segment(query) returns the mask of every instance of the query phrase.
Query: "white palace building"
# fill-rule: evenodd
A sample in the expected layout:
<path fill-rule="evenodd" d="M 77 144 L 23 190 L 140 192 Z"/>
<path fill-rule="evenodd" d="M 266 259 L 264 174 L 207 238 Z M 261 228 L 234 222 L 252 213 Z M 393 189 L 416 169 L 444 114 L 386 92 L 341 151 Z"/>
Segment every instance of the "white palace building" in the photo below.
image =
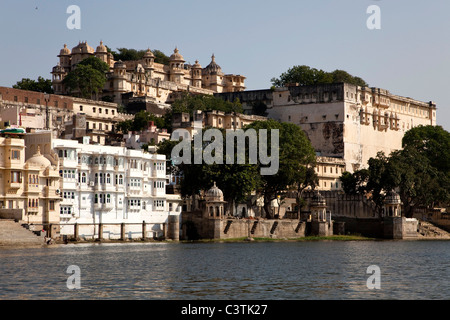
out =
<path fill-rule="evenodd" d="M 164 155 L 153 153 L 145 153 L 141 150 L 135 150 L 114 146 L 105 146 L 98 144 L 89 144 L 89 137 L 85 137 L 83 144 L 75 140 L 54 139 L 48 130 L 34 133 L 27 134 L 25 138 L 26 148 L 26 158 L 31 157 L 39 147 L 43 156 L 48 156 L 59 161 L 60 177 L 60 212 L 61 236 L 74 234 L 74 223 L 79 224 L 79 238 L 97 238 L 99 224 L 105 225 L 101 230 L 103 239 L 118 239 L 121 235 L 121 224 L 127 224 L 126 237 L 130 239 L 142 237 L 143 229 L 143 223 L 147 225 L 145 237 L 151 238 L 163 236 L 170 215 L 179 216 L 181 210 L 179 196 L 166 194 L 166 159 Z"/>

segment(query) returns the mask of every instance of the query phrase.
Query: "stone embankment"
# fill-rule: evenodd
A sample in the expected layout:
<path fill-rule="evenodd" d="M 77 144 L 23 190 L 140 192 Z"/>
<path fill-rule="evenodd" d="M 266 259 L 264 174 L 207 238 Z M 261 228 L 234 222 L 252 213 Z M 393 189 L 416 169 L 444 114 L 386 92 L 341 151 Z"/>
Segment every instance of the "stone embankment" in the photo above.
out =
<path fill-rule="evenodd" d="M 44 237 L 37 235 L 31 231 L 25 228 L 19 223 L 9 219 L 0 219 L 0 248 L 20 248 L 37 247 L 41 247 L 45 245 Z"/>
<path fill-rule="evenodd" d="M 419 235 L 418 239 L 450 239 L 450 233 L 436 226 L 431 223 L 421 220 L 419 220 L 418 231 Z"/>

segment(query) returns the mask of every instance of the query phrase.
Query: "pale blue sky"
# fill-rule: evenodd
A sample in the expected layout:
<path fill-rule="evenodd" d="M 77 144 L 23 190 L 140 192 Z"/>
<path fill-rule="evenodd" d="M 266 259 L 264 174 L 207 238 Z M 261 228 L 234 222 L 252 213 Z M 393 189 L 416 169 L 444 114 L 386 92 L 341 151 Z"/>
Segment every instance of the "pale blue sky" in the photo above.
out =
<path fill-rule="evenodd" d="M 271 1 L 243 0 L 216 1 L 212 0 L 168 0 L 164 1 L 134 0 L 123 1 L 1 0 L 0 5 L 1 48 L 0 53 L 0 86 L 11 86 L 24 77 L 35 79 L 39 76 L 50 78 L 51 68 L 58 63 L 57 55 L 65 42 L 71 50 L 80 41 L 87 41 L 94 49 L 101 40 L 112 49 L 123 47 L 142 49 L 158 49 L 170 55 L 176 45 L 187 62 L 193 63 L 197 58 L 203 67 L 209 64 L 213 52 L 224 72 L 245 75 L 248 90 L 270 88 L 270 80 L 295 65 L 307 65 L 327 71 L 343 69 L 366 80 L 370 85 L 386 89 L 395 94 L 411 97 L 423 101 L 436 101 L 438 108 L 438 123 L 450 132 L 450 80 L 450 0 L 417 1 L 413 0 L 284 0 Z M 367 9 L 372 3 L 381 7 L 381 30 L 370 30 L 366 27 Z M 81 30 L 70 30 L 65 26 L 69 15 L 65 10 L 74 3 L 81 8 Z"/>

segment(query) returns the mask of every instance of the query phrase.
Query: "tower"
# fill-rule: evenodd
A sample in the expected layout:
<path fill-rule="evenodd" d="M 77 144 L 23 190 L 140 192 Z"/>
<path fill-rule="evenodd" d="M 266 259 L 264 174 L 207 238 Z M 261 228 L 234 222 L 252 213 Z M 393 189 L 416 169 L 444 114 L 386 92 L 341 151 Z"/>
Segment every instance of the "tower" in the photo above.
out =
<path fill-rule="evenodd" d="M 104 43 L 101 41 L 100 40 L 100 45 L 96 48 L 95 55 L 98 58 L 104 62 L 108 64 L 108 52 L 106 46 L 102 44 Z"/>
<path fill-rule="evenodd" d="M 194 87 L 201 88 L 202 86 L 202 67 L 199 63 L 197 59 L 191 69 L 192 85 Z"/>
<path fill-rule="evenodd" d="M 155 56 L 154 55 L 149 48 L 144 55 L 143 57 L 144 63 L 144 68 L 150 79 L 151 78 L 153 77 L 154 63 Z"/>
<path fill-rule="evenodd" d="M 222 83 L 224 75 L 220 66 L 216 63 L 215 59 L 215 55 L 213 54 L 211 58 L 212 59 L 210 64 L 202 71 L 202 78 L 205 89 L 209 89 L 219 93 L 223 91 L 223 87 Z"/>
<path fill-rule="evenodd" d="M 184 65 L 185 61 L 183 57 L 179 52 L 180 51 L 176 48 L 175 47 L 174 53 L 170 56 L 169 60 L 170 72 L 170 81 L 178 83 L 182 83 L 182 82 L 184 75 Z"/>
<path fill-rule="evenodd" d="M 205 206 L 203 214 L 203 218 L 214 219 L 223 219 L 225 215 L 224 212 L 224 205 L 226 202 L 224 201 L 223 192 L 217 187 L 215 181 L 213 187 L 206 192 L 205 199 Z"/>

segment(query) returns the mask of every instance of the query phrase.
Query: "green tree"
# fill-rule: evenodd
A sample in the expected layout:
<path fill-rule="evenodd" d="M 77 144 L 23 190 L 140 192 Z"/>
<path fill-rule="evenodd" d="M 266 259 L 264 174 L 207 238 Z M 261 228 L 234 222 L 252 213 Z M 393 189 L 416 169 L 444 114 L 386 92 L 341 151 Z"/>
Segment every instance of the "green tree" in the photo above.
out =
<path fill-rule="evenodd" d="M 450 200 L 449 149 L 450 134 L 441 127 L 427 126 L 419 126 L 408 131 L 403 138 L 403 149 L 393 152 L 387 156 L 380 152 L 375 158 L 371 158 L 368 163 L 369 169 L 357 171 L 353 174 L 344 173 L 341 177 L 345 193 L 361 193 L 366 195 L 374 202 L 379 213 L 381 213 L 386 193 L 394 189 L 399 193 L 403 206 L 403 212 L 406 217 L 412 217 L 416 208 L 432 208 L 438 205 L 447 206 Z"/>
<path fill-rule="evenodd" d="M 223 191 L 225 201 L 227 201 L 227 206 L 230 210 L 234 206 L 236 209 L 238 203 L 245 200 L 248 195 L 258 187 L 259 179 L 259 173 L 257 165 L 245 164 L 226 164 L 226 153 L 223 154 L 223 164 L 206 164 L 204 161 L 200 164 L 194 164 L 194 141 L 191 142 L 191 164 L 181 164 L 174 166 L 171 160 L 172 150 L 174 146 L 178 144 L 178 141 L 163 141 L 158 146 L 158 153 L 165 154 L 167 159 L 169 159 L 171 173 L 180 173 L 183 177 L 180 184 L 180 191 L 183 197 L 187 198 L 200 195 L 201 190 L 207 190 L 215 183 Z M 225 150 L 225 145 L 226 141 L 225 137 L 226 131 L 221 129 L 223 140 L 223 150 Z M 209 143 L 205 142 L 203 148 L 207 147 Z"/>
<path fill-rule="evenodd" d="M 124 48 L 117 48 L 118 52 L 112 51 L 110 52 L 113 54 L 114 60 L 119 61 L 117 60 L 128 61 L 134 61 L 143 59 L 144 56 L 147 50 L 140 50 Z M 161 51 L 156 49 L 152 50 L 151 50 L 155 58 L 154 62 L 166 65 L 169 65 L 169 56 L 168 56 Z"/>
<path fill-rule="evenodd" d="M 151 52 L 154 54 L 155 58 L 154 62 L 157 63 L 163 64 L 165 65 L 169 65 L 169 56 L 168 56 L 161 51 L 156 49 L 155 49 Z"/>
<path fill-rule="evenodd" d="M 17 82 L 16 84 L 12 86 L 13 88 L 18 89 L 46 93 L 53 94 L 54 92 L 52 88 L 52 84 L 51 80 L 47 79 L 42 78 L 44 77 L 39 76 L 37 80 L 32 80 L 28 78 L 22 78 L 22 80 Z"/>
<path fill-rule="evenodd" d="M 108 65 L 96 57 L 90 57 L 77 64 L 74 70 L 70 71 L 64 79 L 63 83 L 68 90 L 70 94 L 74 93 L 84 98 L 90 98 L 94 95 L 96 95 L 101 92 L 106 82 L 106 73 L 109 69 Z"/>
<path fill-rule="evenodd" d="M 220 98 L 216 97 L 212 95 L 198 95 L 185 94 L 179 99 L 175 100 L 172 106 L 172 113 L 186 112 L 192 115 L 195 110 L 204 111 L 209 111 L 213 110 L 222 111 L 227 113 L 234 112 L 239 113 L 243 113 L 243 109 L 242 105 L 238 99 L 234 102 L 226 101 Z"/>
<path fill-rule="evenodd" d="M 336 70 L 330 73 L 319 69 L 309 67 L 305 65 L 291 67 L 285 72 L 281 74 L 279 78 L 272 78 L 271 81 L 273 85 L 277 87 L 281 87 L 286 85 L 290 83 L 297 83 L 300 85 L 307 85 L 328 84 L 340 82 L 345 82 L 361 86 L 368 86 L 366 82 L 362 79 L 358 77 L 354 77 L 345 71 L 341 70 Z"/>
<path fill-rule="evenodd" d="M 275 214 L 270 206 L 271 202 L 279 197 L 282 198 L 286 196 L 286 191 L 294 189 L 298 189 L 299 183 L 304 182 L 308 171 L 306 167 L 311 167 L 315 165 L 316 158 L 314 149 L 303 131 L 296 125 L 289 123 L 280 123 L 273 120 L 257 121 L 246 127 L 246 129 L 253 128 L 258 132 L 262 129 L 267 130 L 269 138 L 271 130 L 279 130 L 279 171 L 274 175 L 267 175 L 261 176 L 261 181 L 259 190 L 264 198 L 264 210 L 267 218 L 274 218 Z M 270 138 L 267 144 L 271 145 Z M 261 163 L 258 167 L 261 168 Z"/>

